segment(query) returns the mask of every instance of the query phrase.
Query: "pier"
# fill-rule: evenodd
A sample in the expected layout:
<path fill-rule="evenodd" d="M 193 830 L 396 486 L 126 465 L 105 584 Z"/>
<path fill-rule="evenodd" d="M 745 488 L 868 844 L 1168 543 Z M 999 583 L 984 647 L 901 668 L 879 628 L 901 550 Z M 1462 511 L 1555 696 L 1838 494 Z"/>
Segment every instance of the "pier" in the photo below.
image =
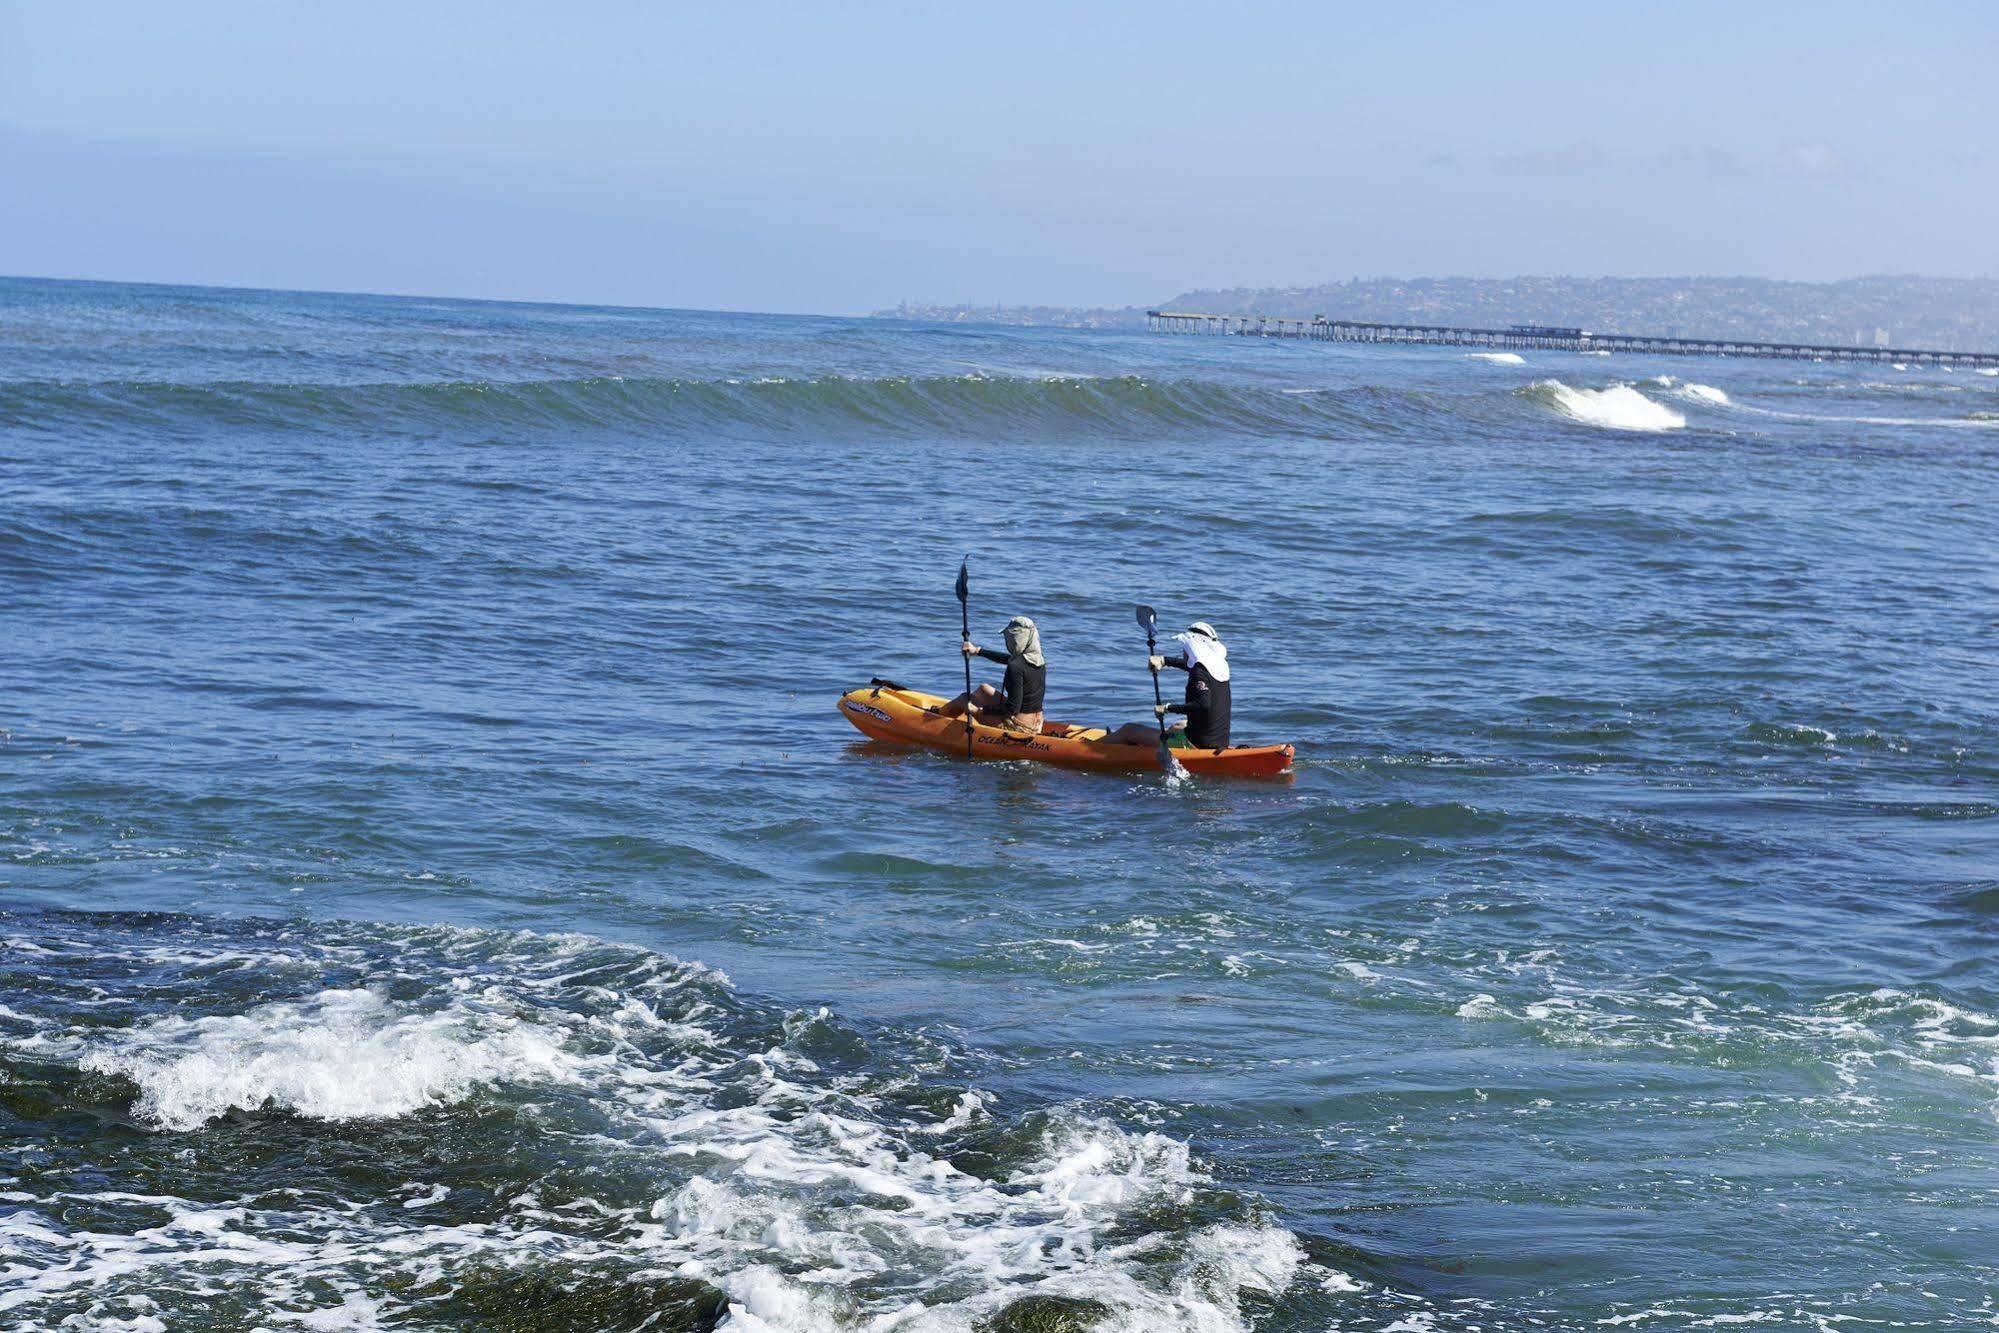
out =
<path fill-rule="evenodd" d="M 1350 321 L 1337 319 L 1147 311 L 1148 327 L 1157 332 L 1301 339 L 1328 342 L 1460 346 L 1496 350 L 1542 350 L 1637 353 L 1680 356 L 1713 356 L 1846 362 L 1892 363 L 1969 368 L 1999 367 L 1999 352 L 1978 352 L 1857 345 L 1852 346 L 1596 333 L 1582 328 L 1514 324 L 1504 329 Z"/>

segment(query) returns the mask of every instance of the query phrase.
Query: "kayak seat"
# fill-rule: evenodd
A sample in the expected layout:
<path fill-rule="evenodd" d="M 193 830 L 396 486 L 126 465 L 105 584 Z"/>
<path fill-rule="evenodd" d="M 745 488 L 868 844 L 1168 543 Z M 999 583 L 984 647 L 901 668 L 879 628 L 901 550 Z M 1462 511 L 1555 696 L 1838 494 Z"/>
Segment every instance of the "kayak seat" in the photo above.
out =
<path fill-rule="evenodd" d="M 1042 734 L 1062 739 L 1082 741 L 1100 740 L 1109 734 L 1107 729 L 1087 727 L 1074 724 L 1058 723 L 1049 723 L 1044 725 Z"/>

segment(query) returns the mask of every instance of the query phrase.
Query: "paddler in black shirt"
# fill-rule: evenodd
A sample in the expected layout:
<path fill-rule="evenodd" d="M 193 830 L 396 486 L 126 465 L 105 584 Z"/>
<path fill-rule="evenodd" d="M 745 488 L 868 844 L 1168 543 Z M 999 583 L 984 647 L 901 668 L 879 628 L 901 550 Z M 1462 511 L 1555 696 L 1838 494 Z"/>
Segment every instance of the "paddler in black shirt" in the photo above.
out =
<path fill-rule="evenodd" d="M 1025 616 L 1015 616 L 1005 627 L 1003 638 L 1007 651 L 980 648 L 967 639 L 962 645 L 962 653 L 1005 665 L 1006 671 L 1000 689 L 981 683 L 972 692 L 969 701 L 981 723 L 1036 735 L 1043 729 L 1046 663 L 1035 621 Z M 962 716 L 969 697 L 961 694 L 938 709 L 943 716 Z"/>
<path fill-rule="evenodd" d="M 1183 727 L 1176 726 L 1167 732 L 1169 746 L 1219 750 L 1229 747 L 1231 714 L 1230 670 L 1226 648 L 1209 622 L 1196 621 L 1174 639 L 1182 650 L 1174 655 L 1149 657 L 1148 664 L 1155 672 L 1168 666 L 1189 673 L 1183 703 L 1159 705 L 1155 710 L 1159 715 L 1182 714 L 1188 719 Z M 1157 727 L 1128 723 L 1106 738 L 1114 743 L 1141 744 L 1155 740 Z"/>

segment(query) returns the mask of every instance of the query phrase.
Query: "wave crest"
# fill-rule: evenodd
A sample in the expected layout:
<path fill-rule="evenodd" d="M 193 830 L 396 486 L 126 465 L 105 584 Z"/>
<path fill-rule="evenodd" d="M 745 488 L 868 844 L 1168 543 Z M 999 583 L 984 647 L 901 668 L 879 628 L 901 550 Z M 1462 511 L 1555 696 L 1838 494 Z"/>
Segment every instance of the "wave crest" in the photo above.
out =
<path fill-rule="evenodd" d="M 142 381 L 0 383 L 0 427 L 40 432 L 135 429 L 170 438 L 216 427 L 349 434 L 573 431 L 603 429 L 698 437 L 812 435 L 822 438 L 1059 436 L 1082 430 L 1113 437 L 1150 438 L 1165 432 L 1309 434 L 1383 420 L 1382 405 L 1422 394 L 1361 386 L 1297 394 L 1279 388 L 1199 379 L 1158 380 L 1141 376 L 1005 376 L 975 372 L 961 375 L 778 377 L 715 380 L 602 376 L 574 379 L 408 383 L 210 383 L 189 385 Z"/>
<path fill-rule="evenodd" d="M 1687 421 L 1683 414 L 1642 394 L 1630 384 L 1617 384 L 1601 389 L 1580 388 L 1551 379 L 1540 381 L 1523 391 L 1529 398 L 1572 420 L 1588 425 L 1630 432 L 1661 432 L 1685 427 Z"/>

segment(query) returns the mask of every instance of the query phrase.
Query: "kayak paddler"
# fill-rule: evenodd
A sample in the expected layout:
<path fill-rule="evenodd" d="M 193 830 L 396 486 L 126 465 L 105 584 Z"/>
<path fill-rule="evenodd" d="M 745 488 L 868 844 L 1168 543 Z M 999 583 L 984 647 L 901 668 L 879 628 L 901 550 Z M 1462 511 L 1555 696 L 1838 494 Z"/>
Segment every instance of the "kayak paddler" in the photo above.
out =
<path fill-rule="evenodd" d="M 1149 657 L 1148 666 L 1155 671 L 1170 667 L 1187 672 L 1188 678 L 1183 703 L 1156 705 L 1156 715 L 1181 714 L 1187 719 L 1168 730 L 1168 744 L 1174 748 L 1227 749 L 1230 738 L 1231 714 L 1230 668 L 1226 648 L 1210 623 L 1196 620 L 1174 638 L 1181 651 L 1171 655 Z M 1119 728 L 1106 739 L 1124 744 L 1146 744 L 1157 738 L 1156 725 L 1132 723 Z"/>
<path fill-rule="evenodd" d="M 1006 667 L 1002 684 L 997 690 L 990 684 L 979 684 L 969 695 L 961 694 L 938 709 L 943 716 L 961 716 L 969 703 L 976 711 L 978 722 L 1035 735 L 1043 729 L 1046 664 L 1036 623 L 1029 617 L 1017 616 L 1008 622 L 1003 633 L 1004 651 L 982 648 L 965 639 L 960 647 L 964 655 L 999 663 Z"/>

